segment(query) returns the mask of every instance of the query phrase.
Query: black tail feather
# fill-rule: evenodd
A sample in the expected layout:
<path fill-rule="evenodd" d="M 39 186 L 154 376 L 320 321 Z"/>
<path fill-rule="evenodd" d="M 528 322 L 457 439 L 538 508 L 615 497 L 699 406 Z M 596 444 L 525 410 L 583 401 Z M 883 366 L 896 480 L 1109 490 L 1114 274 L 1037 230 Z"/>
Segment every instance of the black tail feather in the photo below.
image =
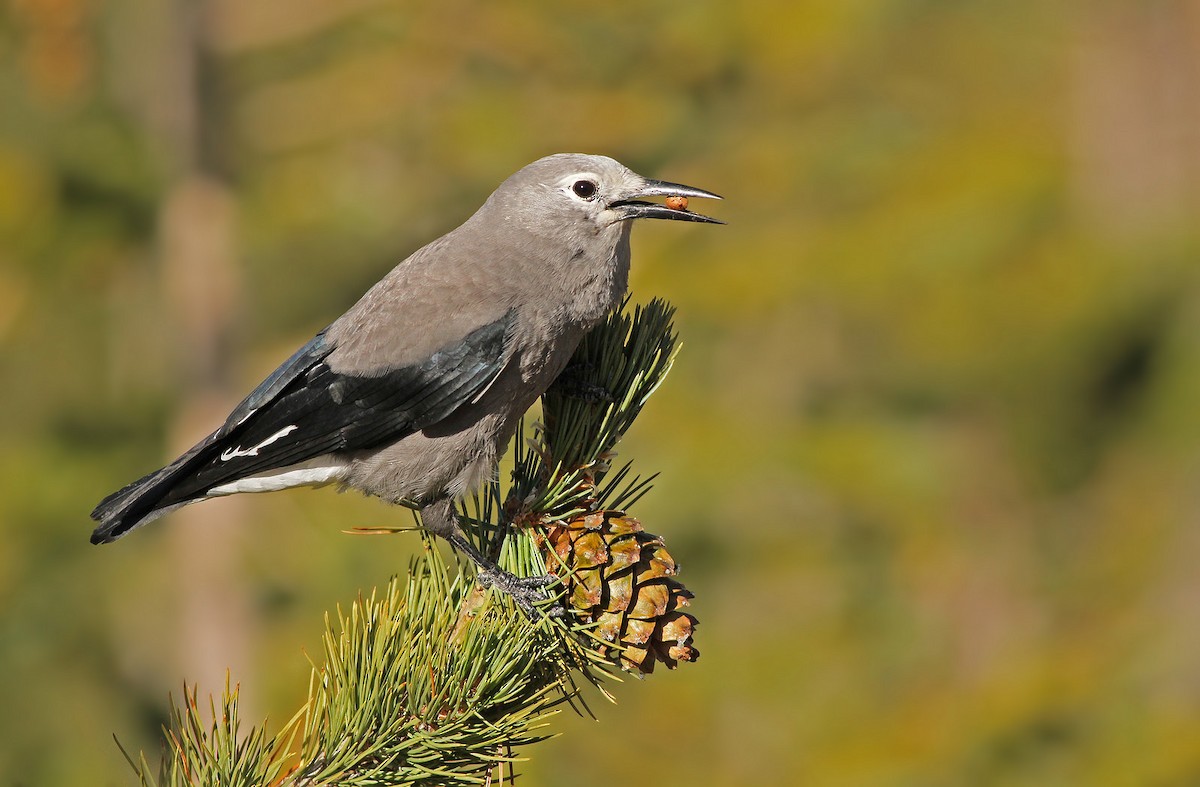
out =
<path fill-rule="evenodd" d="M 200 500 L 205 496 L 203 490 L 185 490 L 195 467 L 207 458 L 207 450 L 214 444 L 213 436 L 210 436 L 170 464 L 143 477 L 104 498 L 91 513 L 91 518 L 99 523 L 90 538 L 92 544 L 111 543 L 130 531 L 186 504 Z"/>

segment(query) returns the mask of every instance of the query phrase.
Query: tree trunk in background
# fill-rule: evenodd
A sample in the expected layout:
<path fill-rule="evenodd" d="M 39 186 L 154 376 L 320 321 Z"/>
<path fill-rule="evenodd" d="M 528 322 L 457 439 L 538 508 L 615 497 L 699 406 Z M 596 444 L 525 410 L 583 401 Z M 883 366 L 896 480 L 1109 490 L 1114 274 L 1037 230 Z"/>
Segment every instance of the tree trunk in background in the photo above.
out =
<path fill-rule="evenodd" d="M 1191 0 L 1166 0 L 1158 2 L 1091 4 L 1077 16 L 1078 36 L 1073 68 L 1075 181 L 1078 203 L 1093 229 L 1117 237 L 1134 237 L 1192 221 L 1200 208 L 1200 31 L 1200 4 Z"/>
<path fill-rule="evenodd" d="M 179 367 L 187 380 L 187 398 L 170 433 L 170 455 L 175 456 L 222 422 L 236 402 L 236 395 L 229 391 L 227 354 L 223 352 L 224 340 L 237 307 L 239 283 L 234 264 L 234 209 L 228 189 L 216 181 L 196 174 L 181 179 L 172 189 L 160 216 L 164 289 L 181 334 Z M 218 691 L 228 668 L 238 679 L 254 685 L 249 639 L 252 614 L 240 576 L 237 541 L 243 522 L 244 500 L 233 498 L 182 509 L 173 516 L 179 598 L 177 645 L 184 679 L 209 691 Z"/>
<path fill-rule="evenodd" d="M 171 94 L 159 97 L 165 112 L 163 127 L 170 154 L 178 168 L 159 215 L 158 227 L 164 295 L 177 329 L 179 355 L 176 368 L 183 377 L 187 397 L 170 432 L 170 456 L 177 455 L 220 424 L 239 398 L 228 386 L 230 364 L 226 340 L 239 308 L 241 283 L 236 264 L 235 204 L 231 191 L 216 173 L 209 159 L 214 148 L 212 123 L 221 113 L 203 84 L 205 51 L 206 3 L 177 0 L 172 5 L 172 33 L 177 45 L 169 49 L 168 77 L 160 82 Z M 174 632 L 181 678 L 208 691 L 219 691 L 228 669 L 237 679 L 256 686 L 251 648 L 252 609 L 240 577 L 237 538 L 243 524 L 244 500 L 229 499 L 186 508 L 173 515 L 171 532 L 175 544 L 178 585 L 178 630 Z M 257 715 L 247 700 L 242 703 L 250 717 Z"/>

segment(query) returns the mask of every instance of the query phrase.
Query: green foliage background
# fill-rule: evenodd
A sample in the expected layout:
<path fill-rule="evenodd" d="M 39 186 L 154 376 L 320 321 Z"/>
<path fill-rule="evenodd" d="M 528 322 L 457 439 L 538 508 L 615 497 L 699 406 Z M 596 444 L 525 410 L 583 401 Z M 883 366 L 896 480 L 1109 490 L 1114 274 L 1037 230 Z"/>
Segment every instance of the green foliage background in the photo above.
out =
<path fill-rule="evenodd" d="M 86 543 L 93 502 L 207 432 L 252 385 L 409 251 L 459 222 L 514 168 L 560 149 L 611 154 L 641 172 L 722 192 L 724 229 L 656 224 L 635 232 L 634 296 L 670 298 L 685 345 L 673 372 L 620 449 L 663 478 L 638 510 L 648 529 L 665 536 L 698 599 L 700 663 L 615 690 L 618 706 L 593 703 L 600 721 L 562 716 L 563 737 L 532 749 L 525 783 L 590 785 L 669 778 L 690 784 L 983 785 L 1179 785 L 1200 782 L 1200 407 L 1200 93 L 1200 11 L 1185 1 L 1074 3 L 900 0 L 623 4 L 238 0 L 15 0 L 0 11 L 0 781 L 23 784 L 125 784 L 132 780 L 111 733 L 131 748 L 154 749 L 168 694 L 186 679 L 218 692 L 226 665 L 240 683 L 243 717 L 286 720 L 302 698 L 324 611 L 403 570 L 419 538 L 351 538 L 339 528 L 406 523 L 410 514 L 328 489 L 213 502 L 102 549 Z M 229 264 L 180 280 L 168 265 L 178 216 L 203 218 L 192 244 L 213 243 Z"/>

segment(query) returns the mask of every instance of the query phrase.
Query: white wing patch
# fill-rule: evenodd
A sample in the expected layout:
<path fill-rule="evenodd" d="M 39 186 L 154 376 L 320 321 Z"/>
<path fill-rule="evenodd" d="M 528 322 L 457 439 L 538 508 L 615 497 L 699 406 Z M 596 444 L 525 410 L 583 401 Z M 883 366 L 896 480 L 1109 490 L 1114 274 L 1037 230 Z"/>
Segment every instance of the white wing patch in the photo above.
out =
<path fill-rule="evenodd" d="M 279 440 L 299 428 L 297 425 L 290 425 L 270 436 L 258 444 L 248 449 L 244 449 L 239 446 L 224 451 L 220 456 L 221 461 L 226 462 L 238 457 L 257 456 L 259 450 Z"/>

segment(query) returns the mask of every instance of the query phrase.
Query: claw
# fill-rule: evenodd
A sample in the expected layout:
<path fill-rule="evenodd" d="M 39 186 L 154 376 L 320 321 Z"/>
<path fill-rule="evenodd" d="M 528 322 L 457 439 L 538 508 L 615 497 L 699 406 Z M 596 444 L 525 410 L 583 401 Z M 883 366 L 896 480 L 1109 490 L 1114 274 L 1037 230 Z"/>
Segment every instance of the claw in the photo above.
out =
<path fill-rule="evenodd" d="M 560 593 L 551 592 L 547 589 L 557 581 L 557 577 L 549 574 L 529 577 L 519 577 L 502 569 L 492 560 L 488 558 L 466 538 L 459 527 L 455 527 L 447 532 L 439 531 L 452 545 L 470 558 L 477 568 L 477 580 L 483 587 L 494 587 L 508 594 L 517 604 L 531 621 L 536 622 L 544 615 L 550 617 L 560 617 L 566 613 L 560 600 L 556 609 L 541 610 L 547 603 L 560 598 Z M 436 509 L 427 517 L 427 507 L 421 511 L 423 520 L 437 522 L 436 516 L 440 513 Z"/>
<path fill-rule="evenodd" d="M 586 378 L 593 375 L 594 369 L 592 364 L 584 362 L 572 362 L 559 376 L 552 385 L 560 395 L 582 401 L 589 404 L 596 404 L 601 403 L 610 404 L 615 401 L 615 396 L 609 389 L 602 385 L 591 382 Z"/>
<path fill-rule="evenodd" d="M 543 605 L 556 599 L 557 595 L 549 592 L 547 588 L 557 582 L 557 578 L 551 575 L 520 577 L 505 571 L 497 569 L 480 571 L 478 575 L 479 582 L 485 586 L 496 588 L 508 594 L 531 621 L 535 622 L 543 615 L 553 618 L 565 616 L 565 610 L 560 603 L 549 609 L 542 609 Z"/>

